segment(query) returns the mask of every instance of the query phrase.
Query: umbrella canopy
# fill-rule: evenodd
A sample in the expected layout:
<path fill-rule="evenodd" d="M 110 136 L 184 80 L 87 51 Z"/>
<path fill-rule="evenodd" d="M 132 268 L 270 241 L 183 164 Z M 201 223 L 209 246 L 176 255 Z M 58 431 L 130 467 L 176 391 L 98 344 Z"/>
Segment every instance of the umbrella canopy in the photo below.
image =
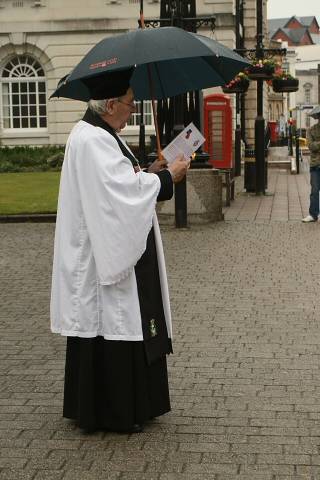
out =
<path fill-rule="evenodd" d="M 85 101 L 110 97 L 108 90 L 108 75 L 135 66 L 130 81 L 136 100 L 162 99 L 178 95 L 189 91 L 202 89 L 226 84 L 241 70 L 248 66 L 249 62 L 242 57 L 223 45 L 212 39 L 174 27 L 164 27 L 156 29 L 140 29 L 116 36 L 106 38 L 93 47 L 68 76 L 61 79 L 56 90 L 50 97 L 63 97 Z M 100 86 L 106 83 L 105 90 Z"/>
<path fill-rule="evenodd" d="M 320 105 L 319 105 L 315 107 L 309 112 L 309 114 L 308 115 L 314 118 L 318 119 L 320 116 Z"/>

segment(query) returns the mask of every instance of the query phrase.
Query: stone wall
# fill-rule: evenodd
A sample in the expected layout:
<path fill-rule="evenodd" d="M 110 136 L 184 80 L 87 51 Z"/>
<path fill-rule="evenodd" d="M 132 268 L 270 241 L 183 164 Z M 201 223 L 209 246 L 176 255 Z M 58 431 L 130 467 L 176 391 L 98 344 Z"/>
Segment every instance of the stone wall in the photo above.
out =
<path fill-rule="evenodd" d="M 208 223 L 216 221 L 223 220 L 222 207 L 222 178 L 217 170 L 209 169 L 189 169 L 187 177 L 187 201 L 188 225 Z M 159 222 L 164 225 L 175 225 L 175 207 L 174 198 L 169 201 L 158 203 L 157 210 Z"/>

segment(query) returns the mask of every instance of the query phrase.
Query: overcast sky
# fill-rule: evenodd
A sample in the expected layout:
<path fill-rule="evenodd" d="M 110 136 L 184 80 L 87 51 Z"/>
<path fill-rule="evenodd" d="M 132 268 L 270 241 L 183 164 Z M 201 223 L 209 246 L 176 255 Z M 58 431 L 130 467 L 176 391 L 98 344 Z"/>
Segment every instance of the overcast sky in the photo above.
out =
<path fill-rule="evenodd" d="M 267 4 L 268 6 L 268 18 L 277 18 L 290 17 L 294 15 L 299 16 L 316 16 L 319 24 L 320 22 L 320 0 L 268 0 Z"/>

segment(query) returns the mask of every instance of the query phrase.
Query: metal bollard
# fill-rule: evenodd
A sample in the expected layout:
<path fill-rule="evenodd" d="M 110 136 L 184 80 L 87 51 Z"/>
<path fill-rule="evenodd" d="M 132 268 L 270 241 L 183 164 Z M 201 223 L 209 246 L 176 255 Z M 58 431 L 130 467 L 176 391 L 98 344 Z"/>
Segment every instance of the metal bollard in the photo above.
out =
<path fill-rule="evenodd" d="M 300 164 L 300 150 L 299 137 L 299 133 L 300 132 L 296 131 L 295 138 L 295 148 L 296 166 L 296 173 L 299 174 Z"/>

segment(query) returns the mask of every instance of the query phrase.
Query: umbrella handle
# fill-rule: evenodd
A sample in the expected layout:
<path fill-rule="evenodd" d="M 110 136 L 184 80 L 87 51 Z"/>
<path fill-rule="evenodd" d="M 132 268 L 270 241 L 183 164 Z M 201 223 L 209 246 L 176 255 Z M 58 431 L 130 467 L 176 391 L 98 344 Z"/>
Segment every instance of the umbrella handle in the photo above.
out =
<path fill-rule="evenodd" d="M 140 25 L 141 27 L 139 28 L 145 29 L 144 16 L 144 14 L 142 9 L 140 6 Z"/>
<path fill-rule="evenodd" d="M 157 153 L 159 160 L 163 160 L 163 156 L 161 150 L 160 139 L 158 122 L 157 118 L 157 114 L 155 104 L 153 89 L 153 83 L 152 79 L 151 68 L 149 64 L 148 67 L 148 73 L 149 81 L 151 96 L 152 108 L 154 120 L 156 134 L 157 152 Z"/>

